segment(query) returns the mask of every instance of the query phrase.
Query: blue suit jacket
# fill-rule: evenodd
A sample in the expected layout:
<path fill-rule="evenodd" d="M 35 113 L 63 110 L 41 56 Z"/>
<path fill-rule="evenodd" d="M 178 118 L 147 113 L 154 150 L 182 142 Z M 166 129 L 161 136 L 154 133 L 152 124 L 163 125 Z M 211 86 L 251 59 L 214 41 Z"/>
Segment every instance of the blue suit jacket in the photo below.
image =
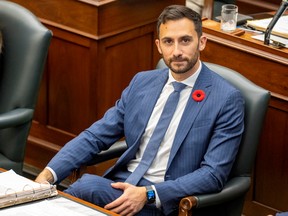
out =
<path fill-rule="evenodd" d="M 233 164 L 240 143 L 244 125 L 244 102 L 239 91 L 226 82 L 223 78 L 214 73 L 203 64 L 202 69 L 192 91 L 201 89 L 206 93 L 203 101 L 197 102 L 190 97 L 177 130 L 169 158 L 164 182 L 155 185 L 158 194 L 163 208 L 167 214 L 178 207 L 179 200 L 184 196 L 217 191 L 221 190 L 227 179 Z M 157 100 L 168 78 L 168 69 L 161 69 L 138 73 L 133 79 L 130 84 L 123 92 L 121 97 L 112 108 L 107 111 L 103 118 L 96 122 L 67 144 L 62 149 L 51 161 L 48 165 L 55 171 L 60 181 L 69 175 L 71 171 L 93 158 L 95 154 L 110 147 L 114 143 L 125 135 L 128 149 L 119 159 L 115 165 L 106 173 L 108 177 L 120 168 L 126 165 L 135 155 L 139 146 L 141 138 Z"/>

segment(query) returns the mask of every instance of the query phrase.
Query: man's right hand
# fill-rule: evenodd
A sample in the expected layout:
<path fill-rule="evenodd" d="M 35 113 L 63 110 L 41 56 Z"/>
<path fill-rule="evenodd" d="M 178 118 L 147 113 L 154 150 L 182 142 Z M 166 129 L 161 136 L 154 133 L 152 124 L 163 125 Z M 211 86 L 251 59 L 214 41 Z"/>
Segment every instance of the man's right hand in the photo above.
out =
<path fill-rule="evenodd" d="M 41 183 L 46 183 L 48 182 L 52 184 L 53 182 L 54 184 L 54 178 L 52 174 L 49 170 L 45 168 L 37 177 L 35 180 L 36 182 Z"/>

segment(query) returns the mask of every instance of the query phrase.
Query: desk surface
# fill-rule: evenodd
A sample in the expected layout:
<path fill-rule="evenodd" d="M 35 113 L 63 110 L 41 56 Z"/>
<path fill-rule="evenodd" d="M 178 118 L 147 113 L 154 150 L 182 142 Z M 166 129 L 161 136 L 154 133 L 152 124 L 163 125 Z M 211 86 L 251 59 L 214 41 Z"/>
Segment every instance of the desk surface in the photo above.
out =
<path fill-rule="evenodd" d="M 117 215 L 99 207 L 86 202 L 82 200 L 76 199 L 69 195 L 62 193 L 61 192 L 58 196 L 26 203 L 5 208 L 0 209 L 0 215 L 11 216 L 19 215 L 32 216 L 72 216 L 70 215 L 77 216 L 112 216 Z"/>
<path fill-rule="evenodd" d="M 278 49 L 270 45 L 271 46 L 264 45 L 264 43 L 263 42 L 252 38 L 252 36 L 257 35 L 259 35 L 259 33 L 254 33 L 240 29 L 236 29 L 236 31 L 229 33 L 223 32 L 220 28 L 220 23 L 212 20 L 204 19 L 203 22 L 203 31 L 207 34 L 209 34 L 210 38 L 208 38 L 213 40 L 213 37 L 211 35 L 220 37 L 224 40 L 228 40 L 229 42 L 226 41 L 227 44 L 232 43 L 230 44 L 237 43 L 238 45 L 249 46 L 251 50 L 253 49 L 257 49 L 258 51 L 267 52 L 271 54 L 275 54 L 276 55 L 281 59 L 280 57 L 283 57 L 282 61 L 288 64 L 288 48 L 284 48 Z"/>
<path fill-rule="evenodd" d="M 70 212 L 74 215 L 81 216 L 87 216 L 91 215 L 96 216 L 117 216 L 118 214 L 112 212 L 93 204 L 63 192 L 58 191 L 58 195 L 49 198 L 45 198 L 38 200 L 23 203 L 15 204 L 15 205 L 0 209 L 1 214 L 2 216 L 4 212 L 6 216 L 23 215 L 27 215 L 31 216 L 35 215 L 50 216 L 56 216 L 61 215 L 59 216 L 71 215 Z M 18 179 L 16 180 L 12 180 L 14 184 L 22 185 L 23 181 L 18 183 Z M 0 168 L 0 173 L 7 171 L 4 169 Z M 27 179 L 27 181 L 23 184 L 27 184 L 28 180 L 30 185 L 30 180 Z M 18 190 L 15 187 L 15 193 L 17 194 Z M 31 194 L 27 194 L 26 196 L 31 196 Z M 24 188 L 27 186 L 25 185 Z"/>
<path fill-rule="evenodd" d="M 112 212 L 98 206 L 91 203 L 75 197 L 66 193 L 59 191 L 58 190 L 59 195 L 58 196 L 66 198 L 81 204 L 89 207 L 96 210 L 108 215 L 114 216 L 118 216 L 118 214 Z"/>

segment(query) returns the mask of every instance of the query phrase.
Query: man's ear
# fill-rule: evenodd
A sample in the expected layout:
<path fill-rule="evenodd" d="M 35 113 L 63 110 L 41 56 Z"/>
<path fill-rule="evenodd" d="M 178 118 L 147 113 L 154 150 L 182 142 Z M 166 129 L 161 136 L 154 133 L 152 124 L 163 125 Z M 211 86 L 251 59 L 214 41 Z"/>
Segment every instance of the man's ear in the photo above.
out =
<path fill-rule="evenodd" d="M 206 46 L 207 38 L 206 36 L 202 35 L 199 40 L 199 51 L 203 51 L 204 50 Z"/>
<path fill-rule="evenodd" d="M 162 55 L 162 51 L 160 47 L 160 40 L 158 39 L 156 39 L 155 42 L 156 45 L 159 53 Z"/>

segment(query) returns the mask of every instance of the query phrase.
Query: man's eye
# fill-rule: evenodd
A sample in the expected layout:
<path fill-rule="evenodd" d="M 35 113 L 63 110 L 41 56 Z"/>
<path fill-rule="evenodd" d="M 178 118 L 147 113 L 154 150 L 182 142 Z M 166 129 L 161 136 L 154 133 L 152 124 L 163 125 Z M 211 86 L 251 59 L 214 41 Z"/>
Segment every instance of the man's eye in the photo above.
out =
<path fill-rule="evenodd" d="M 188 39 L 184 39 L 183 38 L 182 43 L 188 43 L 192 40 Z"/>
<path fill-rule="evenodd" d="M 164 40 L 164 43 L 167 44 L 172 44 L 174 42 L 171 40 Z"/>

